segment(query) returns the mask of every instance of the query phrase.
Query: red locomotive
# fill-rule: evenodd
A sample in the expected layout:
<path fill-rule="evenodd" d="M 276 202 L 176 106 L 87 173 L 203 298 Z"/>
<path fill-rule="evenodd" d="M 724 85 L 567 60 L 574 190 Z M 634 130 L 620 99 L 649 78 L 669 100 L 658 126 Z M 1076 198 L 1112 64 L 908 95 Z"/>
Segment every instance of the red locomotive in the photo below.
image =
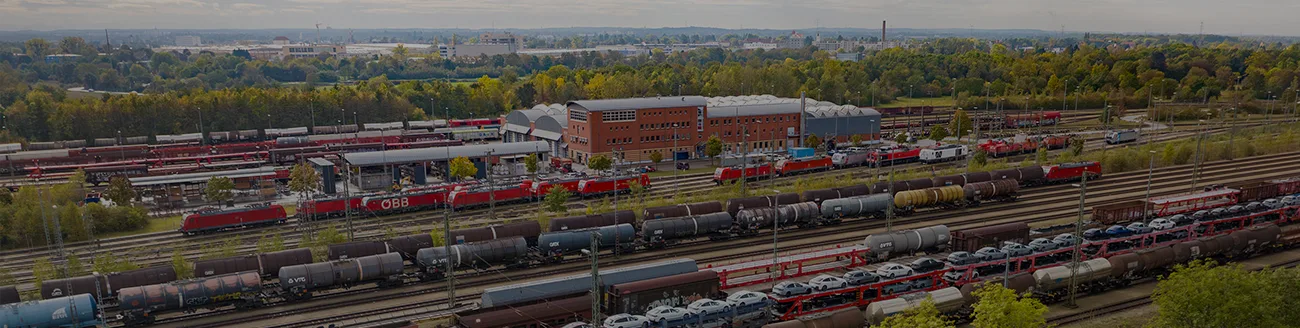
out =
<path fill-rule="evenodd" d="M 352 210 L 354 213 L 362 207 L 363 196 L 357 196 L 355 197 L 338 197 L 318 199 L 305 200 L 299 203 L 297 210 L 297 214 L 299 217 L 312 220 L 323 219 L 345 216 L 348 209 Z"/>
<path fill-rule="evenodd" d="M 398 213 L 438 208 L 446 204 L 447 196 L 451 191 L 448 189 L 426 189 L 416 192 L 386 194 L 366 197 L 361 200 L 361 204 L 364 209 L 372 213 Z"/>
<path fill-rule="evenodd" d="M 775 170 L 779 176 L 786 176 L 828 170 L 832 168 L 833 164 L 830 157 L 823 156 L 817 157 L 797 159 L 785 159 L 777 162 Z"/>
<path fill-rule="evenodd" d="M 766 179 L 772 175 L 773 171 L 771 164 L 767 163 L 763 163 L 746 167 L 742 175 L 742 168 L 737 166 L 717 168 L 714 173 L 713 180 L 717 185 L 721 185 L 725 183 L 741 179 L 743 177 L 750 181 Z"/>
<path fill-rule="evenodd" d="M 870 157 L 867 164 L 877 167 L 914 162 L 919 160 L 920 156 L 921 148 L 917 148 L 899 145 L 895 146 L 889 146 L 876 149 Z"/>
<path fill-rule="evenodd" d="M 470 190 L 459 190 L 451 192 L 448 197 L 447 201 L 453 208 L 458 210 L 463 208 L 488 206 L 494 202 L 499 205 L 517 202 L 526 202 L 530 200 L 528 189 L 518 186 L 511 186 L 509 187 L 499 187 L 494 190 L 486 188 L 482 188 Z"/>
<path fill-rule="evenodd" d="M 579 189 L 579 183 L 584 180 L 580 177 L 571 176 L 567 177 L 563 177 L 558 179 L 533 183 L 530 187 L 530 193 L 534 200 L 538 200 L 545 197 L 554 186 L 559 186 L 563 187 L 573 194 L 577 194 Z"/>
<path fill-rule="evenodd" d="M 630 190 L 630 184 L 637 183 L 647 188 L 649 187 L 649 180 L 648 175 L 644 174 L 637 175 L 614 177 L 605 177 L 580 181 L 578 185 L 578 195 L 585 198 L 609 194 L 617 192 L 621 193 Z"/>
<path fill-rule="evenodd" d="M 1045 173 L 1045 180 L 1049 183 L 1060 183 L 1080 180 L 1084 172 L 1087 172 L 1089 181 L 1090 180 L 1102 177 L 1102 168 L 1099 162 L 1091 161 L 1086 162 L 1068 163 L 1048 166 L 1044 167 Z"/>
<path fill-rule="evenodd" d="M 223 210 L 202 210 L 196 213 L 186 216 L 181 226 L 178 230 L 186 235 L 190 235 L 246 227 L 277 224 L 283 223 L 288 219 L 285 209 L 279 205 L 264 205 L 260 206 Z"/>

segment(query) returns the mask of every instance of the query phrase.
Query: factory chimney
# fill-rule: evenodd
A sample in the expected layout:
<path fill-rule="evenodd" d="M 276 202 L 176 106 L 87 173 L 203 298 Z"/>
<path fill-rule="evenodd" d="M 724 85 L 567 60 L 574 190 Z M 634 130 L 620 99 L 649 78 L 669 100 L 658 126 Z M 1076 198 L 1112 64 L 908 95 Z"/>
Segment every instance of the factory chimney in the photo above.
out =
<path fill-rule="evenodd" d="M 886 25 L 887 21 L 883 21 L 882 19 L 881 39 L 882 44 L 886 42 Z"/>

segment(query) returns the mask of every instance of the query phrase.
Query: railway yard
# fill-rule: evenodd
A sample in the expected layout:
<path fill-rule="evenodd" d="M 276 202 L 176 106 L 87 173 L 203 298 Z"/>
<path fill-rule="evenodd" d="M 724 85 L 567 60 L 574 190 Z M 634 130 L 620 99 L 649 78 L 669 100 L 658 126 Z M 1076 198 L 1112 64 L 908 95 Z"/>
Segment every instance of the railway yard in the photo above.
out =
<path fill-rule="evenodd" d="M 1034 166 L 952 176 L 921 178 L 922 172 L 955 171 L 965 165 L 962 160 L 936 164 L 905 163 L 886 168 L 865 165 L 770 176 L 746 183 L 748 198 L 719 201 L 715 211 L 670 214 L 652 221 L 652 208 L 627 196 L 602 197 L 599 202 L 630 213 L 630 225 L 615 213 L 601 222 L 561 231 L 546 227 L 518 229 L 505 227 L 527 226 L 541 211 L 541 205 L 528 202 L 454 210 L 454 234 L 464 235 L 455 249 L 472 257 L 467 259 L 442 253 L 443 247 L 433 247 L 428 228 L 441 226 L 444 209 L 379 215 L 360 213 L 350 221 L 289 219 L 283 224 L 190 236 L 170 231 L 67 244 L 67 251 L 87 259 L 103 251 L 133 257 L 141 267 L 170 268 L 174 249 L 191 262 L 199 262 L 210 246 L 235 240 L 237 254 L 256 254 L 258 239 L 271 234 L 282 236 L 287 249 L 304 246 L 304 236 L 329 225 L 352 229 L 358 242 L 328 247 L 330 262 L 312 264 L 311 255 L 272 268 L 260 257 L 194 274 L 215 277 L 234 298 L 210 301 L 212 310 L 140 298 L 157 292 L 146 289 L 177 279 L 174 271 L 131 280 L 130 288 L 96 287 L 95 282 L 121 285 L 114 276 L 91 278 L 91 288 L 68 281 L 47 281 L 40 295 L 49 300 L 95 290 L 109 326 L 204 327 L 256 326 L 261 327 L 376 326 L 429 320 L 479 328 L 465 317 L 510 317 L 499 309 L 515 313 L 529 307 L 552 306 L 544 312 L 556 312 L 571 302 L 590 311 L 590 296 L 582 303 L 568 299 L 583 297 L 574 290 L 546 295 L 547 302 L 486 307 L 481 305 L 494 295 L 534 280 L 590 272 L 593 260 L 581 254 L 587 234 L 600 231 L 599 270 L 630 270 L 685 261 L 696 270 L 716 272 L 722 282 L 715 292 L 736 295 L 751 291 L 767 294 L 762 319 L 717 319 L 757 326 L 769 321 L 796 320 L 775 325 L 803 327 L 806 315 L 847 311 L 869 318 L 887 302 L 901 302 L 923 293 L 960 293 L 993 276 L 1032 276 L 1044 290 L 1039 273 L 1058 272 L 1069 259 L 1069 248 L 1047 249 L 1009 259 L 942 266 L 940 270 L 883 278 L 869 284 L 787 296 L 775 290 L 790 281 L 805 281 L 818 272 L 838 276 L 852 270 L 883 272 L 884 262 L 908 263 L 921 257 L 944 258 L 956 249 L 974 253 L 976 249 L 946 242 L 948 233 L 1018 224 L 1031 228 L 1022 242 L 1072 231 L 1076 217 L 1102 206 L 1145 198 L 1196 197 L 1203 187 L 1300 179 L 1300 153 L 1286 153 L 1153 169 L 1101 175 L 1101 166 Z M 1235 246 L 1214 255 L 1238 259 L 1252 266 L 1295 266 L 1300 255 L 1294 248 L 1270 253 L 1275 248 L 1293 246 L 1299 203 L 1285 203 L 1283 191 L 1267 195 L 1272 203 L 1196 219 L 1172 227 L 1125 236 L 1090 238 L 1085 263 L 1102 263 L 1135 253 L 1132 249 L 1174 249 L 1183 243 L 1201 242 L 1196 237 L 1223 239 L 1257 231 L 1251 225 L 1279 225 L 1268 245 Z M 1153 268 L 1127 276 L 1135 286 L 1108 292 L 1115 278 L 1093 281 L 1078 310 L 1054 307 L 1047 320 L 1054 324 L 1067 324 L 1148 304 Z M 665 199 L 682 204 L 703 204 L 721 189 L 712 173 L 650 178 L 642 199 Z M 52 256 L 54 250 L 15 250 L 0 252 L 4 267 L 10 269 L 21 291 L 35 290 L 31 267 L 35 259 Z M 943 241 L 890 253 L 870 238 L 895 236 L 898 231 L 930 231 L 942 225 Z M 743 265 L 813 253 L 842 251 L 847 254 L 776 269 Z M 795 192 L 795 185 L 811 179 L 840 180 L 830 197 L 812 197 L 815 191 Z M 1139 143 L 1183 139 L 1198 133 L 1186 124 L 1142 138 Z M 1086 149 L 1110 148 L 1101 132 L 1079 132 Z M 455 298 L 450 300 L 442 265 L 451 262 L 457 267 Z M 1053 124 L 1097 120 L 1097 113 L 1068 113 L 1053 119 Z M 1214 208 L 1203 203 L 1172 205 L 1189 215 Z M 567 200 L 567 207 L 582 212 L 596 201 L 583 197 Z M 880 181 L 895 170 L 918 175 L 892 184 Z M 1090 173 L 1085 202 L 1075 185 L 1081 171 Z M 882 130 L 925 125 L 918 116 L 907 116 L 901 126 L 882 126 Z M 858 202 L 855 210 L 829 209 L 831 200 Z M 1032 159 L 1032 151 L 1007 156 L 1007 164 Z M 1110 223 L 1091 218 L 1084 228 L 1106 230 Z M 1225 133 L 1228 125 L 1198 127 L 1211 134 Z M 51 292 L 48 285 L 65 283 L 71 290 Z M 1265 201 L 1232 193 L 1243 204 Z M 1266 121 L 1239 121 L 1236 126 L 1260 126 Z M 883 195 L 888 206 L 864 203 Z M 981 188 L 1004 188 L 985 197 L 981 196 Z M 517 249 L 519 254 L 504 256 L 497 248 Z M 702 311 L 690 320 L 714 320 Z M 672 228 L 681 231 L 662 235 L 648 233 Z M 1044 300 L 1058 300 L 1060 293 L 1044 293 Z M 341 272 L 354 272 L 355 277 L 334 276 Z"/>

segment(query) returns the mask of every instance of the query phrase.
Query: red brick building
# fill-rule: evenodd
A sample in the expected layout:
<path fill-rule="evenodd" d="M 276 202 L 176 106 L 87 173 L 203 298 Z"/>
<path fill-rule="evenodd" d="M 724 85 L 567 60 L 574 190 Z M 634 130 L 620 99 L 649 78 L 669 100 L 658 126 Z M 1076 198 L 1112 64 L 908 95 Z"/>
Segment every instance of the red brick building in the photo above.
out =
<path fill-rule="evenodd" d="M 824 102 L 761 95 L 757 96 L 735 96 L 707 98 L 698 96 L 638 98 L 570 101 L 566 105 L 568 119 L 564 139 L 567 144 L 567 156 L 582 164 L 595 155 L 605 155 L 613 158 L 613 152 L 620 152 L 624 160 L 630 162 L 649 161 L 652 153 L 659 152 L 667 161 L 672 158 L 687 159 L 703 156 L 703 146 L 710 136 L 717 135 L 726 145 L 726 152 L 782 151 L 795 146 L 810 132 L 822 138 L 833 138 L 845 143 L 851 135 L 862 135 L 866 141 L 879 136 L 879 113 L 870 109 L 836 105 Z"/>
<path fill-rule="evenodd" d="M 637 98 L 571 101 L 566 104 L 568 112 L 568 130 L 564 140 L 568 143 L 569 157 L 580 163 L 584 163 L 594 155 L 604 155 L 612 158 L 615 151 L 620 151 L 626 161 L 649 161 L 651 153 L 659 152 L 668 160 L 675 154 L 681 158 L 691 157 L 696 145 L 705 142 L 707 134 L 703 125 L 707 102 L 706 98 L 700 96 Z"/>

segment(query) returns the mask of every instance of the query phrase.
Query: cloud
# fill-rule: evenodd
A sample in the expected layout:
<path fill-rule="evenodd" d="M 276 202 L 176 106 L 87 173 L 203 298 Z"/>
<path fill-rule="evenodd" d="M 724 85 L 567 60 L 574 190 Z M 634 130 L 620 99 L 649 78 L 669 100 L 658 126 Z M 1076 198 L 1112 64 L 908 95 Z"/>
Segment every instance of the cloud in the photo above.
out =
<path fill-rule="evenodd" d="M 244 3 L 236 3 L 232 5 L 232 9 L 239 10 L 244 10 L 259 9 L 264 8 L 267 6 L 262 4 Z"/>

